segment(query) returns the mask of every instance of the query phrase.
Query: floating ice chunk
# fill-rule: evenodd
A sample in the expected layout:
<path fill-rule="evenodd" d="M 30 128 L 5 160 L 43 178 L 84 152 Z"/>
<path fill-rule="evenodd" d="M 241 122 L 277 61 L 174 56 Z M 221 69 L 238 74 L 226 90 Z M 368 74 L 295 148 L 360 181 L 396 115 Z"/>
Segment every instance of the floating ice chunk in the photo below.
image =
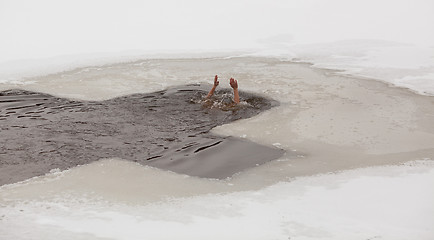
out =
<path fill-rule="evenodd" d="M 61 172 L 59 168 L 53 168 L 55 169 L 51 169 L 49 172 L 52 174 L 60 173 Z"/>

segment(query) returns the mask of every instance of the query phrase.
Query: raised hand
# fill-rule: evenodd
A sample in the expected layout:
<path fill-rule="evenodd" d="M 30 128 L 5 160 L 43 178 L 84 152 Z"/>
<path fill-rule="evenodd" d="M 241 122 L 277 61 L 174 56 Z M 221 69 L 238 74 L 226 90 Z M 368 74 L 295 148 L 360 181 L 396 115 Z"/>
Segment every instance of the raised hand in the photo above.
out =
<path fill-rule="evenodd" d="M 233 89 L 237 89 L 238 87 L 237 80 L 236 80 L 232 78 L 230 78 L 230 85 Z"/>
<path fill-rule="evenodd" d="M 218 77 L 219 76 L 215 75 L 214 82 L 214 84 L 212 88 L 209 92 L 207 96 L 205 97 L 208 98 L 212 97 L 214 93 L 216 88 L 219 84 Z"/>
<path fill-rule="evenodd" d="M 240 103 L 239 95 L 238 90 L 238 85 L 237 80 L 236 80 L 232 78 L 230 78 L 230 82 L 229 82 L 231 87 L 233 88 L 234 94 L 234 102 L 238 104 L 239 103 Z"/>
<path fill-rule="evenodd" d="M 218 76 L 219 75 L 215 75 L 214 82 L 214 87 L 217 87 L 219 85 Z"/>

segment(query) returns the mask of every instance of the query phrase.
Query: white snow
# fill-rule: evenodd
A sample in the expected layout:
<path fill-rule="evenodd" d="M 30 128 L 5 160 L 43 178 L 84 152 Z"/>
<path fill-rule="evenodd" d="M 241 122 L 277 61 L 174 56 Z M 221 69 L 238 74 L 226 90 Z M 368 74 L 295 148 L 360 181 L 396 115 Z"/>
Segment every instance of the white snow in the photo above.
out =
<path fill-rule="evenodd" d="M 0 4 L 0 27 L 2 34 L 0 41 L 0 83 L 26 84 L 26 77 L 79 67 L 148 57 L 163 53 L 182 53 L 186 56 L 192 53 L 243 51 L 311 62 L 317 66 L 344 70 L 351 74 L 370 77 L 413 89 L 421 94 L 433 94 L 434 53 L 433 44 L 434 2 L 429 0 L 387 0 L 381 1 L 309 0 L 305 1 L 261 0 L 232 0 L 210 1 L 189 0 L 185 1 L 165 0 L 87 1 L 83 0 L 69 1 L 43 0 L 39 1 L 3 0 Z"/>
<path fill-rule="evenodd" d="M 329 69 L 340 70 L 339 74 L 343 74 L 370 78 L 387 82 L 397 86 L 408 88 L 420 94 L 427 95 L 434 95 L 434 47 L 406 44 L 391 41 L 373 40 L 343 40 L 326 43 L 285 45 L 282 44 L 278 47 L 265 49 L 249 55 L 268 56 L 275 56 L 286 59 L 313 63 L 314 67 Z"/>
<path fill-rule="evenodd" d="M 85 196 L 81 199 L 65 197 L 42 201 L 37 200 L 17 202 L 0 209 L 3 216 L 0 234 L 8 239 L 36 239 L 43 235 L 45 240 L 56 239 L 123 239 L 127 240 L 142 239 L 280 239 L 331 239 L 335 240 L 362 239 L 388 239 L 393 240 L 408 239 L 429 240 L 434 238 L 432 227 L 434 222 L 434 191 L 432 187 L 434 182 L 434 166 L 432 161 L 418 161 L 399 166 L 376 167 L 355 170 L 339 173 L 297 178 L 289 182 L 282 182 L 260 190 L 223 194 L 211 194 L 192 197 L 180 198 L 149 204 L 126 204 L 106 203 Z M 17 184 L 9 187 L 8 192 L 21 187 Z M 31 229 L 31 231 L 13 231 L 13 229 Z"/>

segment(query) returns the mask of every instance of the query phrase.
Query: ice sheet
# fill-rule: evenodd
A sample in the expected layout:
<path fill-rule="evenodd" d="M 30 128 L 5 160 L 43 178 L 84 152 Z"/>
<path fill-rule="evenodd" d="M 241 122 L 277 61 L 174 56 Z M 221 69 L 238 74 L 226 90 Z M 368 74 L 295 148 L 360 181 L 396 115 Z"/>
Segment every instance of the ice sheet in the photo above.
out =
<path fill-rule="evenodd" d="M 434 95 L 434 47 L 406 44 L 391 41 L 369 40 L 343 40 L 334 42 L 311 44 L 288 44 L 274 48 L 265 49 L 249 55 L 258 56 L 273 56 L 289 60 L 313 63 L 313 67 L 338 70 L 340 74 L 356 76 L 383 81 L 400 87 L 404 87 L 423 95 Z"/>
<path fill-rule="evenodd" d="M 37 1 L 2 1 L 0 7 L 0 26 L 2 33 L 0 40 L 0 83 L 27 84 L 26 77 L 66 70 L 91 65 L 97 65 L 143 58 L 182 56 L 199 53 L 195 56 L 221 55 L 223 50 L 227 56 L 235 54 L 229 52 L 240 51 L 312 62 L 316 66 L 344 70 L 346 73 L 373 78 L 408 88 L 423 94 L 434 94 L 433 67 L 434 17 L 432 13 L 434 2 L 427 0 L 374 1 L 350 2 L 342 0 L 276 1 L 255 0 L 251 1 L 236 1 L 224 0 L 216 3 L 193 0 L 180 2 L 175 0 L 153 1 L 87 1 L 81 0 L 67 3 L 51 0 Z M 348 42 L 342 40 L 358 40 Z"/>
<path fill-rule="evenodd" d="M 421 240 L 433 239 L 432 225 L 434 221 L 434 193 L 432 186 L 434 179 L 434 167 L 431 161 L 416 161 L 405 165 L 362 169 L 335 174 L 320 175 L 312 177 L 298 178 L 290 182 L 284 182 L 256 191 L 250 191 L 222 194 L 212 194 L 174 199 L 145 205 L 140 203 L 126 204 L 107 202 L 84 195 L 80 198 L 74 197 L 57 197 L 39 200 L 30 200 L 22 197 L 22 201 L 15 199 L 15 204 L 0 208 L 1 219 L 0 232 L 7 239 L 37 239 L 41 236 L 48 240 L 53 239 L 142 239 L 146 238 L 157 239 L 282 239 L 391 239 L 395 240 L 417 238 Z M 19 185 L 3 187 L 2 193 L 13 193 L 23 187 Z M 124 167 L 106 169 L 112 174 L 117 171 L 124 171 Z M 70 170 L 69 174 L 77 174 L 78 169 Z M 26 187 L 38 189 L 37 183 Z M 98 172 L 104 172 L 105 166 L 101 165 Z M 139 198 L 145 194 L 135 191 Z M 144 171 L 143 176 L 154 173 Z M 126 189 L 125 193 L 136 194 Z M 174 186 L 182 182 L 174 181 Z"/>

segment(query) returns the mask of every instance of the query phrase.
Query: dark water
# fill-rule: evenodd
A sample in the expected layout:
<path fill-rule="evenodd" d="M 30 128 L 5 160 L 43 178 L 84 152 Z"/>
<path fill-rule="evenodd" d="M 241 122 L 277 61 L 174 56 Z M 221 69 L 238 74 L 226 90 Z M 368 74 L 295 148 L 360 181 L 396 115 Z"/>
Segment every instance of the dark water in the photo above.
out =
<path fill-rule="evenodd" d="M 211 101 L 203 101 L 203 97 L 207 94 L 208 86 L 188 85 L 147 94 L 135 94 L 102 101 L 79 101 L 60 98 L 45 94 L 20 90 L 11 90 L 0 92 L 0 184 L 11 183 L 44 174 L 55 168 L 62 170 L 104 158 L 120 158 L 177 172 L 202 177 L 225 178 L 244 169 L 280 157 L 284 152 L 235 138 L 214 136 L 208 132 L 214 127 L 240 119 L 251 117 L 276 105 L 275 101 L 251 94 L 241 92 L 241 98 L 246 103 L 234 106 L 228 100 L 229 92 L 222 91 Z"/>

